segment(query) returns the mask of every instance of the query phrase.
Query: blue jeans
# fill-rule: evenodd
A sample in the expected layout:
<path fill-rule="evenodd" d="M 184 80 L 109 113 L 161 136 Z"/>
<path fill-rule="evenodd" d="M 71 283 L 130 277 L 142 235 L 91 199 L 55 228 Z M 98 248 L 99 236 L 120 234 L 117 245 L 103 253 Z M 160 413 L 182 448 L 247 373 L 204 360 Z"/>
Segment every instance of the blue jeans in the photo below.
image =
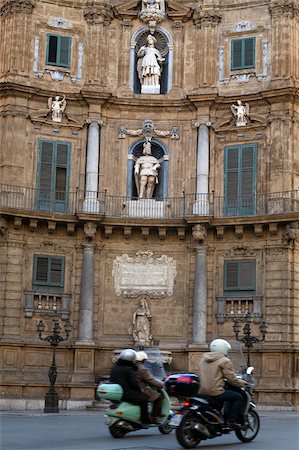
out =
<path fill-rule="evenodd" d="M 228 420 L 234 421 L 238 421 L 238 418 L 241 413 L 243 398 L 241 394 L 235 391 L 230 390 L 226 389 L 224 393 L 214 397 L 216 399 L 222 402 L 226 402 L 224 409 L 224 414 Z"/>

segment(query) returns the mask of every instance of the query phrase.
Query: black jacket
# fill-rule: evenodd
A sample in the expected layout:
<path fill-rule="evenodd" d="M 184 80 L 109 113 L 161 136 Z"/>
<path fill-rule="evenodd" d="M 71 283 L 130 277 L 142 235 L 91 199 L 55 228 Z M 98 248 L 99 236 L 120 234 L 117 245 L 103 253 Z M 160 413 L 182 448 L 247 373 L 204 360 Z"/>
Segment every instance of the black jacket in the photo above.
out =
<path fill-rule="evenodd" d="M 118 384 L 122 387 L 124 392 L 122 400 L 128 401 L 141 402 L 148 401 L 148 397 L 140 390 L 137 378 L 137 368 L 135 364 L 130 361 L 118 360 L 112 368 L 111 372 L 110 381 Z"/>

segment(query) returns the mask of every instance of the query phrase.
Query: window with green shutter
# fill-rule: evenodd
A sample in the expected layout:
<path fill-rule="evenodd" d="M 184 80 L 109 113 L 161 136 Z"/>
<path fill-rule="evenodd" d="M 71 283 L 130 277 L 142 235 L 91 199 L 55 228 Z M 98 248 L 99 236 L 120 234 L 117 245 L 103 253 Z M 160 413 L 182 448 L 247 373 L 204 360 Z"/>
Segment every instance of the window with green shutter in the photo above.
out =
<path fill-rule="evenodd" d="M 237 146 L 224 147 L 224 216 L 230 216 L 251 215 L 255 214 L 256 204 L 255 194 L 256 192 L 256 144 L 245 144 Z"/>
<path fill-rule="evenodd" d="M 51 65 L 69 68 L 70 67 L 71 47 L 72 38 L 68 36 L 65 36 L 49 34 L 48 33 L 47 39 L 46 64 Z"/>
<path fill-rule="evenodd" d="M 70 143 L 59 141 L 50 141 L 41 139 L 39 142 L 39 154 L 37 180 L 37 197 L 36 208 L 41 210 L 62 212 L 66 212 L 68 207 L 69 168 L 70 162 Z"/>
<path fill-rule="evenodd" d="M 59 293 L 63 292 L 64 288 L 64 257 L 60 256 L 34 255 L 33 285 L 33 289 L 42 292 L 54 292 Z"/>
<path fill-rule="evenodd" d="M 252 295 L 255 293 L 256 277 L 256 260 L 224 260 L 224 291 L 226 295 L 241 295 Z"/>
<path fill-rule="evenodd" d="M 254 68 L 255 66 L 255 37 L 248 38 L 236 39 L 231 40 L 231 70 L 236 70 Z"/>

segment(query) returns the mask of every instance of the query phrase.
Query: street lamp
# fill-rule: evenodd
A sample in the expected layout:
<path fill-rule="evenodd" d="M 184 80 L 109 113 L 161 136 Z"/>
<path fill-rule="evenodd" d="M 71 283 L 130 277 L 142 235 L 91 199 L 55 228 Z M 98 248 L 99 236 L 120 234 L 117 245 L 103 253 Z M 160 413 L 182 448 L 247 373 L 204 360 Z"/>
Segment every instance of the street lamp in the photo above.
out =
<path fill-rule="evenodd" d="M 53 323 L 53 334 L 46 337 L 42 337 L 45 327 L 44 321 L 40 320 L 37 324 L 37 329 L 39 337 L 41 340 L 49 342 L 53 349 L 52 358 L 52 363 L 49 369 L 48 374 L 50 385 L 45 397 L 45 402 L 44 413 L 59 413 L 58 402 L 58 395 L 55 388 L 55 384 L 57 376 L 57 369 L 55 355 L 55 351 L 60 342 L 67 340 L 72 328 L 69 319 L 65 322 L 64 330 L 65 328 L 66 337 L 64 338 L 60 336 L 61 328 L 57 318 L 54 318 Z"/>
<path fill-rule="evenodd" d="M 264 321 L 260 322 L 259 327 L 263 338 L 259 338 L 251 335 L 251 316 L 250 314 L 246 316 L 246 322 L 243 328 L 243 335 L 241 338 L 239 335 L 241 328 L 240 323 L 238 319 L 234 321 L 233 330 L 235 334 L 237 341 L 244 343 L 247 350 L 247 367 L 250 367 L 250 351 L 255 343 L 264 341 L 267 331 L 268 324 Z"/>

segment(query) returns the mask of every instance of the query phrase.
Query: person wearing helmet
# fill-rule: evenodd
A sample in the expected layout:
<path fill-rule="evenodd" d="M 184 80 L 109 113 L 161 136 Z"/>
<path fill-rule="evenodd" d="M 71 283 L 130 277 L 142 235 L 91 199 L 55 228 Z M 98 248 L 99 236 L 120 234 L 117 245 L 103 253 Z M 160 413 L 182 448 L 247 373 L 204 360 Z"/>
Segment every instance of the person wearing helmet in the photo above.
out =
<path fill-rule="evenodd" d="M 227 356 L 231 346 L 226 340 L 220 339 L 215 339 L 210 344 L 210 352 L 204 353 L 200 361 L 199 367 L 200 375 L 200 393 L 206 395 L 211 396 L 223 403 L 224 402 L 228 402 L 228 406 L 226 413 L 227 426 L 234 428 L 242 426 L 238 421 L 242 405 L 243 397 L 239 392 L 229 389 L 225 389 L 225 380 L 227 380 L 229 384 L 235 387 L 243 387 L 247 384 L 244 380 L 237 378 L 231 361 Z"/>
<path fill-rule="evenodd" d="M 140 419 L 142 423 L 147 424 L 153 423 L 150 418 L 148 412 L 148 396 L 144 393 L 140 389 L 137 377 L 137 367 L 135 363 L 137 354 L 135 350 L 131 349 L 125 349 L 120 353 L 119 358 L 112 368 L 110 378 L 110 382 L 121 385 L 123 392 L 122 401 L 126 401 L 139 406 L 141 411 Z"/>
<path fill-rule="evenodd" d="M 163 388 L 164 384 L 161 380 L 155 379 L 149 369 L 144 366 L 145 361 L 149 359 L 145 351 L 138 351 L 136 360 L 137 370 L 137 377 L 141 391 L 148 396 L 149 401 L 153 403 L 153 409 L 151 418 L 152 422 L 158 424 L 158 421 L 157 417 L 161 414 L 162 401 L 163 399 L 161 394 L 156 390 L 152 389 L 152 387 L 159 388 Z"/>

